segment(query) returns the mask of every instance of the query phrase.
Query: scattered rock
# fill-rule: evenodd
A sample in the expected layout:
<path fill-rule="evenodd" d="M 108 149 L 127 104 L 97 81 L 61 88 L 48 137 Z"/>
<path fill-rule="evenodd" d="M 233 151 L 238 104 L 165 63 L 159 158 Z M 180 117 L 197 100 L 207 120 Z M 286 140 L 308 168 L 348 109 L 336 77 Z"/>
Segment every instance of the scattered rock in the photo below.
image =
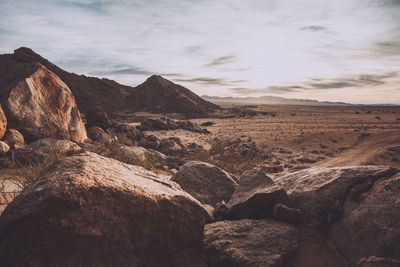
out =
<path fill-rule="evenodd" d="M 163 153 L 169 155 L 179 155 L 183 153 L 184 151 L 180 141 L 179 138 L 173 138 L 165 138 L 160 141 L 159 150 Z M 176 139 L 177 139 L 179 140 L 177 141 Z"/>
<path fill-rule="evenodd" d="M 141 146 L 147 148 L 156 150 L 159 149 L 160 143 L 160 141 L 156 136 L 152 135 L 148 135 L 150 136 L 146 136 L 145 139 L 141 140 L 138 142 L 138 146 Z"/>
<path fill-rule="evenodd" d="M 271 178 L 256 170 L 251 170 L 243 173 L 239 181 L 239 184 L 235 191 L 232 195 L 228 203 L 227 202 L 228 210 L 224 217 L 228 219 L 244 219 L 249 218 L 256 219 L 265 218 L 272 215 L 273 207 L 275 203 L 285 201 L 286 197 L 286 193 L 280 186 L 275 184 Z"/>
<path fill-rule="evenodd" d="M 271 220 L 241 220 L 237 221 L 222 221 L 205 225 L 204 249 L 207 261 L 209 267 L 228 267 L 232 266 L 239 267 L 249 267 L 286 266 L 297 249 L 299 236 L 297 229 L 293 226 L 282 222 L 278 222 Z"/>
<path fill-rule="evenodd" d="M 3 97 L 4 107 L 8 120 L 9 126 L 22 132 L 26 140 L 31 141 L 44 137 L 48 137 L 71 140 L 75 142 L 83 142 L 86 138 L 86 131 L 83 123 L 73 95 L 67 85 L 58 77 L 41 64 L 37 64 L 32 73 L 25 77 L 17 84 Z"/>
<path fill-rule="evenodd" d="M 0 141 L 0 156 L 4 156 L 10 149 L 10 146 L 6 143 L 2 141 Z"/>
<path fill-rule="evenodd" d="M 1 105 L 0 106 L 0 139 L 3 138 L 4 135 L 6 131 L 7 127 L 7 120 Z"/>
<path fill-rule="evenodd" d="M 104 131 L 101 127 L 95 126 L 93 126 L 89 128 L 87 132 L 88 137 L 93 140 L 102 143 L 110 143 L 112 140 L 108 133 Z"/>
<path fill-rule="evenodd" d="M 25 145 L 25 141 L 23 136 L 18 130 L 12 129 L 9 128 L 6 133 L 4 137 L 4 140 L 13 148 L 20 148 L 24 146 Z"/>
<path fill-rule="evenodd" d="M 218 203 L 224 201 L 228 201 L 235 190 L 237 186 L 237 184 L 227 172 L 211 164 L 197 161 L 189 161 L 179 168 L 178 172 L 170 179 L 179 184 L 183 189 L 201 202 L 209 205 L 214 206 Z"/>
<path fill-rule="evenodd" d="M 142 140 L 144 137 L 144 135 L 141 130 L 137 129 L 135 126 L 123 123 L 119 123 L 115 129 L 115 131 L 118 133 L 124 133 L 127 137 L 132 139 L 136 141 Z"/>
<path fill-rule="evenodd" d="M 397 146 L 393 146 L 388 149 L 391 151 L 396 152 L 400 152 L 400 145 L 395 145 Z"/>
<path fill-rule="evenodd" d="M 365 190 L 350 190 L 344 206 L 344 214 L 342 219 L 336 223 L 332 225 L 329 236 L 341 252 L 352 264 L 356 264 L 362 258 L 372 256 L 395 259 L 400 261 L 400 173 L 391 178 L 378 180 L 369 191 Z"/>
<path fill-rule="evenodd" d="M 287 205 L 291 207 L 301 209 L 305 214 L 306 218 L 309 222 L 325 224 L 330 224 L 339 218 L 343 212 L 344 201 L 348 193 L 355 185 L 360 184 L 360 189 L 367 190 L 376 181 L 381 178 L 390 177 L 398 171 L 394 168 L 379 166 L 362 166 L 358 167 L 315 168 L 310 168 L 295 172 L 275 175 L 272 179 L 284 188 L 288 195 Z"/>
<path fill-rule="evenodd" d="M 101 266 L 204 266 L 201 251 L 204 222 L 210 219 L 208 214 L 200 203 L 182 190 L 175 183 L 159 180 L 157 175 L 140 167 L 129 165 L 91 153 L 87 153 L 78 156 L 68 157 L 53 165 L 8 205 L 0 218 L 0 257 L 4 266 L 60 266 Z M 30 228 L 29 235 L 25 230 Z"/>

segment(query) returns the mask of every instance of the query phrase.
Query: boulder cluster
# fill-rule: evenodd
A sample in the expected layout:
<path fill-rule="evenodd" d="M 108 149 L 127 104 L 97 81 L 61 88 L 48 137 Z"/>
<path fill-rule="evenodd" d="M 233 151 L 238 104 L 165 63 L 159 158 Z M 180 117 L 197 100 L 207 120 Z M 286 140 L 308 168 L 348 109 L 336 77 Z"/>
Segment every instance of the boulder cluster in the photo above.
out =
<path fill-rule="evenodd" d="M 211 164 L 197 161 L 187 162 L 172 177 L 155 174 L 140 167 L 126 164 L 87 151 L 76 155 L 66 157 L 53 165 L 19 195 L 5 210 L 0 218 L 0 257 L 6 266 L 150 266 L 397 266 L 400 262 L 400 205 L 400 176 L 397 170 L 389 167 L 371 166 L 332 168 L 310 168 L 291 173 L 284 173 L 268 176 L 256 170 L 246 171 L 238 178 Z"/>

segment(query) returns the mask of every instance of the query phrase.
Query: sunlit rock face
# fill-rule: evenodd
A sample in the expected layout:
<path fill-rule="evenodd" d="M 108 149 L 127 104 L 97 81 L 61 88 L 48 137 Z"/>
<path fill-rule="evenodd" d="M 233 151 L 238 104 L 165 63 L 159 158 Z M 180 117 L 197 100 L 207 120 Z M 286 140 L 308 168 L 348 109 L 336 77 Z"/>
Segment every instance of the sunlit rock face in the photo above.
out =
<path fill-rule="evenodd" d="M 21 131 L 26 139 L 30 141 L 44 137 L 48 137 L 71 140 L 75 142 L 82 142 L 87 138 L 86 131 L 73 95 L 67 85 L 57 76 L 42 65 L 37 64 L 36 69 L 29 75 L 14 86 L 9 92 L 5 102 L 6 113 L 9 118 L 9 125 Z"/>

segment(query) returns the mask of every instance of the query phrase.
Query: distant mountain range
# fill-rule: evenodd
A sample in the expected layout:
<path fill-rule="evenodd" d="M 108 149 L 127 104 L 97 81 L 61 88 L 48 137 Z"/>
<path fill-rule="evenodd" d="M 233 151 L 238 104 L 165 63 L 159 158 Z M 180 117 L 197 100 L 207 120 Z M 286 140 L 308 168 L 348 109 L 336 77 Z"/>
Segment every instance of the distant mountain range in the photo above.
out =
<path fill-rule="evenodd" d="M 232 97 L 219 97 L 203 95 L 202 98 L 215 104 L 220 105 L 226 104 L 227 105 L 231 104 L 246 105 L 300 105 L 323 106 L 327 106 L 350 105 L 352 104 L 341 102 L 321 102 L 316 100 L 302 99 L 291 99 L 280 97 L 271 96 L 249 97 L 240 98 Z"/>
<path fill-rule="evenodd" d="M 58 67 L 29 48 L 22 47 L 14 51 L 14 54 L 8 54 L 0 55 L 0 104 L 3 96 L 7 94 L 17 83 L 26 78 L 36 69 L 38 64 L 42 65 L 56 75 L 69 87 L 75 98 L 80 111 L 84 113 L 92 109 L 99 108 L 104 111 L 109 112 L 126 112 L 145 111 L 153 113 L 179 113 L 194 116 L 203 116 L 220 108 L 218 106 L 203 99 L 198 96 L 185 87 L 178 85 L 159 76 L 151 76 L 142 84 L 136 87 L 126 86 L 118 83 L 112 80 L 95 78 L 68 72 Z"/>

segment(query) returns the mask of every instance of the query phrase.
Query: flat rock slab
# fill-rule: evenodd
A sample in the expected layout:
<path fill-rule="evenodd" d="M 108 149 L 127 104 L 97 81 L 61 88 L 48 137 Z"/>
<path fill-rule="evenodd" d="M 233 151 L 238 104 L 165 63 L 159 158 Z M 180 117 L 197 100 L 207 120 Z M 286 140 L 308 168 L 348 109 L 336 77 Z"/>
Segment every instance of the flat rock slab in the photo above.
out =
<path fill-rule="evenodd" d="M 204 249 L 207 259 L 209 267 L 254 267 L 285 266 L 295 252 L 298 246 L 298 232 L 295 227 L 285 223 L 271 220 L 247 220 L 229 221 L 222 221 L 205 225 Z"/>

